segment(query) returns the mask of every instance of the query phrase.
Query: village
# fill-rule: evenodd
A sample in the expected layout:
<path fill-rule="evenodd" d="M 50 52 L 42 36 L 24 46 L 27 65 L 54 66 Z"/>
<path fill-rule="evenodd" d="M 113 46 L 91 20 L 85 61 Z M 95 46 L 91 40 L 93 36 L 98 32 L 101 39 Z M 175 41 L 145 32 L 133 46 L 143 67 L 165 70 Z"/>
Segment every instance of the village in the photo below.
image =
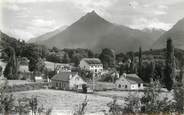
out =
<path fill-rule="evenodd" d="M 131 94 L 135 95 L 138 97 L 142 97 L 144 91 L 148 89 L 149 85 L 148 82 L 143 81 L 141 77 L 138 76 L 137 71 L 132 65 L 132 61 L 136 62 L 136 60 L 141 60 L 141 55 L 133 60 L 128 58 L 127 61 L 118 63 L 123 67 L 121 73 L 115 69 L 109 68 L 104 68 L 102 61 L 98 58 L 82 58 L 77 66 L 71 63 L 55 63 L 47 61 L 44 62 L 44 66 L 46 70 L 50 70 L 54 72 L 50 78 L 47 73 L 35 74 L 29 71 L 29 67 L 26 65 L 20 65 L 18 72 L 19 79 L 15 80 L 7 80 L 2 73 L 7 64 L 1 61 L 1 66 L 3 67 L 1 71 L 1 83 L 8 81 L 8 92 L 14 92 L 13 94 L 17 97 L 21 98 L 34 96 L 41 100 L 39 106 L 43 105 L 47 108 L 52 108 L 52 115 L 61 112 L 66 114 L 71 114 L 77 104 L 78 105 L 80 103 L 87 97 L 90 102 L 87 108 L 87 113 L 102 114 L 108 110 L 107 104 L 112 102 L 114 97 L 117 99 L 119 104 L 123 106 L 125 102 L 124 99 L 128 97 Z M 166 97 L 170 99 L 173 99 L 172 93 L 168 93 L 166 88 L 162 88 L 162 97 Z M 28 60 L 23 58 L 22 61 L 27 63 Z M 141 54 L 141 48 L 139 52 Z M 63 106 L 62 103 L 66 103 Z M 72 101 L 76 101 L 75 103 Z"/>
<path fill-rule="evenodd" d="M 0 2 L 0 115 L 180 115 L 184 114 L 184 20 L 183 16 L 184 12 L 184 1 L 182 0 L 117 0 L 4 0 Z"/>

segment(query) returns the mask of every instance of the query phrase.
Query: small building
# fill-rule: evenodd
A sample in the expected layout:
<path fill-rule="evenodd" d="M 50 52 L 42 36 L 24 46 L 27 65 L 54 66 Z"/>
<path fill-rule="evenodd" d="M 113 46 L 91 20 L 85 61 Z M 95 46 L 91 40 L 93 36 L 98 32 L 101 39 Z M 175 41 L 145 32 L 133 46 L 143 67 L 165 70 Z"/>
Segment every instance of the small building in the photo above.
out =
<path fill-rule="evenodd" d="M 140 90 L 144 89 L 143 84 L 143 82 L 141 78 L 135 74 L 123 74 L 117 81 L 116 79 L 115 86 L 116 84 L 116 89 L 121 90 Z"/>
<path fill-rule="evenodd" d="M 95 58 L 83 58 L 80 62 L 79 67 L 82 69 L 91 71 L 95 73 L 96 74 L 101 74 L 103 70 L 103 65 L 100 60 L 101 59 Z"/>
<path fill-rule="evenodd" d="M 44 82 L 43 77 L 41 76 L 35 76 L 35 82 Z"/>
<path fill-rule="evenodd" d="M 61 72 L 59 73 L 54 76 L 53 77 L 51 80 L 52 87 L 56 89 L 72 90 L 75 90 L 82 89 L 82 85 L 85 84 L 87 84 L 78 74 L 77 72 Z"/>
<path fill-rule="evenodd" d="M 62 63 L 55 63 L 47 61 L 45 61 L 45 65 L 47 69 L 54 71 L 57 71 L 57 73 L 62 72 L 71 72 L 71 70 L 72 66 L 70 64 Z"/>

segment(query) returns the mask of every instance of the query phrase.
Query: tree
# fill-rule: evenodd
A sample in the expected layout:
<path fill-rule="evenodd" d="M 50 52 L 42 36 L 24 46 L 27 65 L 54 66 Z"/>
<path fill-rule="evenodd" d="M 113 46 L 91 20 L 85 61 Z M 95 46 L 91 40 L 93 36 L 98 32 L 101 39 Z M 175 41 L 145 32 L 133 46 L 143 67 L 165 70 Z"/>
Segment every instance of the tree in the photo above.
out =
<path fill-rule="evenodd" d="M 86 96 L 83 102 L 79 105 L 78 106 L 77 110 L 75 111 L 73 115 L 84 115 L 86 111 L 87 103 L 88 103 L 87 96 Z"/>
<path fill-rule="evenodd" d="M 139 60 L 138 71 L 138 75 L 141 76 L 142 76 L 142 49 L 143 48 L 139 47 Z"/>
<path fill-rule="evenodd" d="M 129 69 L 130 72 L 128 73 L 135 73 L 135 65 L 134 60 L 135 62 L 134 57 L 134 53 L 132 51 L 130 54 L 130 59 L 131 61 Z"/>
<path fill-rule="evenodd" d="M 4 79 L 0 79 L 0 112 L 1 112 L 5 115 L 9 115 L 9 113 L 13 111 L 14 105 L 15 103 L 14 102 L 15 100 L 12 94 L 10 94 L 6 93 L 8 87 L 7 86 L 8 83 L 6 79 L 2 78 Z"/>
<path fill-rule="evenodd" d="M 6 78 L 9 79 L 18 79 L 18 73 L 17 75 L 18 71 L 18 64 L 14 49 L 11 47 L 9 47 L 5 50 L 7 50 L 9 58 L 8 62 L 5 68 L 4 73 L 3 73 Z"/>
<path fill-rule="evenodd" d="M 88 56 L 89 58 L 93 58 L 95 56 L 93 52 L 90 50 L 88 50 Z"/>
<path fill-rule="evenodd" d="M 56 53 L 60 51 L 59 50 L 58 48 L 54 46 L 51 50 L 51 51 Z"/>
<path fill-rule="evenodd" d="M 73 56 L 72 60 L 77 68 L 78 64 L 79 65 L 81 59 L 83 58 L 82 55 L 78 54 L 80 53 L 75 53 Z"/>
<path fill-rule="evenodd" d="M 46 60 L 49 61 L 56 63 L 61 63 L 62 61 L 62 56 L 59 54 L 54 52 L 54 53 L 47 54 L 49 55 L 46 57 Z"/>
<path fill-rule="evenodd" d="M 126 113 L 137 113 L 141 111 L 141 102 L 139 97 L 140 96 L 136 94 L 138 93 L 133 93 L 132 95 L 131 91 L 128 96 L 129 97 L 125 97 L 125 103 L 126 101 L 125 106 L 123 111 Z"/>
<path fill-rule="evenodd" d="M 166 60 L 165 75 L 164 80 L 166 88 L 169 90 L 171 90 L 173 86 L 174 83 L 175 85 L 175 64 L 174 53 L 174 49 L 172 41 L 173 40 L 169 38 L 167 41 L 167 47 L 166 56 Z"/>
<path fill-rule="evenodd" d="M 113 97 L 113 101 L 107 104 L 108 108 L 109 106 L 109 111 L 110 115 L 123 115 L 123 108 L 119 105 L 117 103 L 117 98 L 115 97 Z"/>
<path fill-rule="evenodd" d="M 104 49 L 103 49 L 99 57 L 102 62 L 102 63 L 104 67 L 104 68 L 108 68 L 111 67 L 111 68 L 115 66 L 115 54 L 113 50 L 106 48 Z"/>
<path fill-rule="evenodd" d="M 39 58 L 31 58 L 29 62 L 29 70 L 34 73 L 35 72 L 41 72 L 42 73 L 43 72 L 45 67 L 45 63 L 44 63 L 43 59 Z"/>
<path fill-rule="evenodd" d="M 175 104 L 175 108 L 176 110 L 175 111 L 180 113 L 178 114 L 180 114 L 184 113 L 184 86 L 180 86 L 182 87 L 175 87 L 174 90 L 174 98 L 175 102 L 174 106 Z"/>
<path fill-rule="evenodd" d="M 116 59 L 117 63 L 121 62 L 125 62 L 127 60 L 127 56 L 123 53 L 120 53 L 116 55 Z"/>
<path fill-rule="evenodd" d="M 36 115 L 38 107 L 38 104 L 37 97 L 32 97 L 29 101 L 29 106 L 31 107 L 32 115 L 34 115 L 32 114 Z"/>
<path fill-rule="evenodd" d="M 1 77 L 3 69 L 1 65 L 0 68 L 0 77 Z"/>
<path fill-rule="evenodd" d="M 141 111 L 143 112 L 150 113 L 156 113 L 158 114 L 160 112 L 171 112 L 172 110 L 172 105 L 171 100 L 170 102 L 166 96 L 163 100 L 160 100 L 159 94 L 161 93 L 161 86 L 159 82 L 160 81 L 155 81 L 151 80 L 150 87 L 146 88 L 145 93 L 144 91 L 144 95 L 141 99 L 142 109 Z"/>
<path fill-rule="evenodd" d="M 62 62 L 65 63 L 70 63 L 71 60 L 70 59 L 68 54 L 66 53 L 65 52 Z"/>
<path fill-rule="evenodd" d="M 29 99 L 24 97 L 22 98 L 21 98 L 17 100 L 18 104 L 18 105 L 15 106 L 16 112 L 20 113 L 18 114 L 21 115 L 28 114 L 30 109 L 29 103 Z"/>

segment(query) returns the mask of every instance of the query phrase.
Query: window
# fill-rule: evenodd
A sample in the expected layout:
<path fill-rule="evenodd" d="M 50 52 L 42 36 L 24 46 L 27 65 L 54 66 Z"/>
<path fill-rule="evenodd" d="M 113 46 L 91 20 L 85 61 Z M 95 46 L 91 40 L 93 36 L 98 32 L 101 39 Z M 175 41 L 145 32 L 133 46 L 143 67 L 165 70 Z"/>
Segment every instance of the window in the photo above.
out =
<path fill-rule="evenodd" d="M 76 77 L 75 80 L 78 81 L 79 81 L 79 77 Z"/>
<path fill-rule="evenodd" d="M 139 82 L 138 87 L 141 87 L 141 84 Z"/>
<path fill-rule="evenodd" d="M 127 88 L 127 85 L 125 85 L 125 88 Z"/>
<path fill-rule="evenodd" d="M 119 83 L 118 87 L 121 88 L 121 85 Z"/>
<path fill-rule="evenodd" d="M 97 69 L 95 69 L 95 72 L 97 72 Z"/>
<path fill-rule="evenodd" d="M 59 87 L 59 82 L 56 82 L 56 87 Z"/>

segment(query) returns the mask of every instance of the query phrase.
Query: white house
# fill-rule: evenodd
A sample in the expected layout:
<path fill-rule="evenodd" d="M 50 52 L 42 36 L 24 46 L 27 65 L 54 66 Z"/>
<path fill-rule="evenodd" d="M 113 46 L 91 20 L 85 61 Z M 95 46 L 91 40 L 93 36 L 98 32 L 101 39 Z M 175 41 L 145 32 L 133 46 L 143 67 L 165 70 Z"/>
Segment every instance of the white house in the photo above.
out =
<path fill-rule="evenodd" d="M 123 74 L 117 81 L 116 79 L 115 86 L 116 84 L 116 89 L 121 90 L 140 90 L 144 89 L 143 84 L 143 82 L 141 78 L 135 74 Z"/>
<path fill-rule="evenodd" d="M 52 87 L 58 89 L 71 90 L 75 90 L 82 89 L 82 85 L 85 84 L 87 84 L 78 74 L 77 72 L 61 72 L 57 74 L 51 79 Z"/>
<path fill-rule="evenodd" d="M 95 58 L 83 58 L 80 62 L 79 67 L 82 69 L 91 71 L 95 73 L 95 74 L 99 74 L 100 72 L 100 75 L 103 70 L 103 65 L 100 60 L 101 59 Z"/>
<path fill-rule="evenodd" d="M 71 72 L 71 65 L 70 64 L 62 63 L 52 63 L 54 62 L 45 61 L 45 64 L 46 68 L 54 71 L 55 70 L 58 72 L 56 73 L 63 72 Z"/>

